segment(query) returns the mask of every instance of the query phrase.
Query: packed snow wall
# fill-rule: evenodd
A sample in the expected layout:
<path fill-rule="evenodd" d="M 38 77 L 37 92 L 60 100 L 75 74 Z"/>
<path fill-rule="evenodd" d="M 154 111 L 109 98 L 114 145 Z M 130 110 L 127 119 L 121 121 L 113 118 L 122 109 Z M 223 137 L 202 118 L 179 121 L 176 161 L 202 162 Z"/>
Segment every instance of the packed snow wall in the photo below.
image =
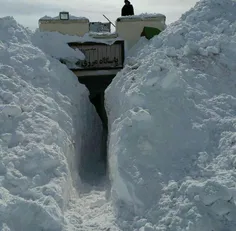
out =
<path fill-rule="evenodd" d="M 35 35 L 20 25 L 11 17 L 0 18 L 0 230 L 14 231 L 19 230 L 29 230 L 40 231 L 45 230 L 56 231 L 63 230 L 67 223 L 64 214 L 67 208 L 67 202 L 75 191 L 79 192 L 82 183 L 78 174 L 82 154 L 87 154 L 94 157 L 99 153 L 100 145 L 101 124 L 94 108 L 89 101 L 87 88 L 79 83 L 75 75 L 57 60 L 50 57 L 38 43 L 41 39 L 36 39 Z M 75 52 L 67 47 L 62 48 L 62 53 L 73 56 Z"/>
<path fill-rule="evenodd" d="M 235 126 L 236 116 L 236 62 L 236 2 L 229 0 L 201 0 L 193 8 L 159 35 L 150 41 L 142 39 L 126 60 L 126 66 L 114 79 L 106 92 L 106 106 L 109 123 L 109 153 L 110 175 L 112 182 L 112 197 L 117 210 L 118 217 L 131 220 L 135 217 L 135 224 L 129 230 L 135 230 L 143 226 L 143 230 L 174 231 L 178 230 L 205 231 L 234 231 L 236 223 L 236 208 L 235 203 L 236 193 L 235 186 L 236 182 L 235 173 L 236 148 L 235 144 L 236 130 Z"/>
<path fill-rule="evenodd" d="M 79 155 L 79 173 L 83 181 L 89 181 L 93 184 L 96 182 L 101 180 L 106 173 L 106 152 L 105 148 L 106 144 L 106 135 L 103 131 L 103 121 L 99 121 L 100 114 L 97 115 L 97 105 L 92 105 L 91 102 L 94 103 L 91 99 L 91 90 L 86 83 L 89 82 L 93 85 L 92 90 L 95 89 L 95 85 L 99 85 L 98 81 L 87 80 L 90 79 L 85 77 L 86 81 L 79 81 L 80 83 L 85 84 L 86 88 L 88 89 L 86 98 L 87 98 L 91 101 L 89 102 L 87 99 L 83 102 L 81 113 L 83 114 L 81 125 L 82 124 L 85 129 L 86 134 L 82 134 L 83 140 L 78 146 L 80 150 L 79 153 L 84 153 L 83 155 Z M 88 41 L 93 42 L 95 39 L 87 35 L 81 37 L 74 35 L 73 36 L 56 32 L 43 31 L 37 30 L 32 36 L 32 40 L 34 45 L 38 47 L 47 54 L 63 63 L 70 69 L 79 68 L 76 64 L 79 60 L 83 60 L 85 57 L 84 53 L 77 48 L 79 47 L 74 47 L 67 44 L 71 43 L 84 42 Z M 81 120 L 81 119 L 78 115 L 77 120 Z M 108 39 L 108 43 L 112 41 Z M 77 78 L 74 74 L 74 78 L 78 79 Z M 99 87 L 96 90 L 100 90 Z M 83 150 L 89 150 L 84 152 Z"/>

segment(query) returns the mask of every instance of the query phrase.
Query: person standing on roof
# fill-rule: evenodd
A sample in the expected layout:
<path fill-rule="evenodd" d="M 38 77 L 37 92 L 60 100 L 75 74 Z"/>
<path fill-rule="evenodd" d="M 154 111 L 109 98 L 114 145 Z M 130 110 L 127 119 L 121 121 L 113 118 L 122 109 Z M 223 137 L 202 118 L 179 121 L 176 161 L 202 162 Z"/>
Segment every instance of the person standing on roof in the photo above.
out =
<path fill-rule="evenodd" d="M 124 2 L 125 4 L 122 9 L 121 14 L 121 16 L 127 16 L 134 15 L 134 11 L 133 6 L 130 2 L 129 0 L 125 0 Z"/>

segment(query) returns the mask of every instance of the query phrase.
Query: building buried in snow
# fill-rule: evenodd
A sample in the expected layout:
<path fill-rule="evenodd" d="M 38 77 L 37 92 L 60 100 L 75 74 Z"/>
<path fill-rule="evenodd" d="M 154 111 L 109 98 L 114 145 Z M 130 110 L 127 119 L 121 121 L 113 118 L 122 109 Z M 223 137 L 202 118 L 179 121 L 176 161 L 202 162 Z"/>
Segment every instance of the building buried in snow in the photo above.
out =
<path fill-rule="evenodd" d="M 68 63 L 68 60 L 60 60 L 64 63 L 75 73 L 81 83 L 86 85 L 90 92 L 90 99 L 95 106 L 105 126 L 107 125 L 106 114 L 104 108 L 104 91 L 116 75 L 122 68 L 127 51 L 134 46 L 141 36 L 144 36 L 149 39 L 158 34 L 166 28 L 166 17 L 161 14 L 144 15 L 119 17 L 116 21 L 116 26 L 109 21 L 108 23 L 96 22 L 90 22 L 86 17 L 76 17 L 69 14 L 69 12 L 60 12 L 58 16 L 53 18 L 46 16 L 39 20 L 39 29 L 43 32 L 58 32 L 62 34 L 73 36 L 78 36 L 78 41 L 68 42 L 68 45 L 74 49 L 78 49 L 84 53 L 85 59 L 83 60 L 78 60 L 72 68 Z M 111 23 L 115 28 L 115 32 L 111 32 Z"/>
<path fill-rule="evenodd" d="M 68 45 L 74 48 L 81 50 L 85 55 L 85 60 L 81 60 L 76 64 L 76 68 L 72 68 L 75 73 L 78 77 L 98 75 L 114 75 L 123 68 L 123 64 L 126 52 L 135 45 L 135 44 L 140 38 L 140 36 L 145 36 L 149 39 L 158 34 L 165 29 L 166 25 L 165 23 L 166 17 L 161 14 L 154 14 L 150 15 L 146 14 L 134 16 L 119 17 L 116 21 L 115 32 L 111 33 L 111 22 L 106 23 L 98 22 L 90 22 L 86 17 L 76 17 L 71 15 L 67 12 L 60 12 L 58 16 L 53 18 L 46 16 L 39 20 L 39 27 L 40 31 L 53 31 L 73 36 L 83 37 L 83 41 L 73 42 Z"/>

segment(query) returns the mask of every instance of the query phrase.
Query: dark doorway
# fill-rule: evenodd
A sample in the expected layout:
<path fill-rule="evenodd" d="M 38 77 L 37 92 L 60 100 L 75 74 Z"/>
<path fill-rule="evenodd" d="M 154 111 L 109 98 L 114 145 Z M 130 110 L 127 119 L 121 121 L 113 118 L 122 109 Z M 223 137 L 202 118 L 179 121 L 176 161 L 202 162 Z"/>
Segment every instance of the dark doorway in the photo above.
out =
<path fill-rule="evenodd" d="M 99 153 L 100 156 L 96 158 L 98 160 L 97 165 L 99 169 L 96 169 L 96 176 L 101 175 L 98 177 L 106 177 L 107 169 L 108 165 L 107 160 L 107 149 L 108 127 L 108 121 L 107 114 L 105 108 L 105 91 L 115 76 L 111 75 L 112 76 L 92 76 L 88 77 L 78 78 L 80 83 L 84 84 L 88 89 L 89 91 L 89 97 L 90 101 L 94 106 L 98 115 L 100 118 L 102 123 L 101 144 L 101 150 Z M 82 171 L 80 175 L 83 181 L 83 179 L 89 183 L 94 183 L 92 182 L 88 182 L 89 175 L 92 174 L 90 178 L 90 179 L 94 180 L 94 173 L 91 171 L 95 170 L 90 168 L 92 160 L 88 159 L 90 158 L 83 158 L 87 161 L 82 161 L 83 166 L 81 166 L 80 171 Z"/>

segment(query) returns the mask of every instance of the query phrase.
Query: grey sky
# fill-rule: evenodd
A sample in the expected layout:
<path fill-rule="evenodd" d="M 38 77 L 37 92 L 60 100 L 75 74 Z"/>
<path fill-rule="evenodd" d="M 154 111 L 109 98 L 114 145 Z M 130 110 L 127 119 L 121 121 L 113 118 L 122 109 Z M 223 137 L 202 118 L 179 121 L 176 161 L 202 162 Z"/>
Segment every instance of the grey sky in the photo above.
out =
<path fill-rule="evenodd" d="M 114 22 L 116 18 L 120 16 L 120 12 L 123 5 L 123 0 L 87 0 L 82 2 L 81 0 L 21 0 L 0 0 L 0 17 L 7 16 L 12 16 L 20 23 L 29 28 L 34 29 L 38 27 L 38 19 L 46 15 L 54 17 L 57 16 L 60 11 L 69 11 L 72 15 L 79 16 L 83 16 L 87 17 L 92 21 L 107 21 L 103 18 L 102 14 L 104 14 Z M 134 7 L 135 14 L 146 13 L 161 13 L 166 15 L 168 24 L 176 20 L 185 12 L 195 5 L 198 0 L 130 0 Z"/>

